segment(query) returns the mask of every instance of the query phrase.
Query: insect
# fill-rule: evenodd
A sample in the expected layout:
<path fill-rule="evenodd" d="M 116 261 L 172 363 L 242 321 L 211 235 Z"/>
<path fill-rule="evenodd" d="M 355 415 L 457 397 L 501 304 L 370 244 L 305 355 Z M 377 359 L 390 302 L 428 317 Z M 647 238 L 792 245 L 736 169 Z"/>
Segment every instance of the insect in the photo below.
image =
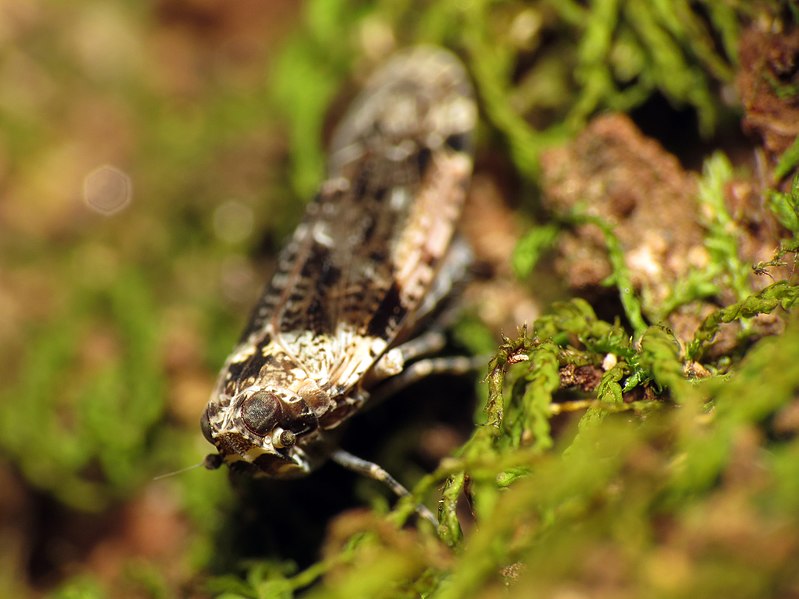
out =
<path fill-rule="evenodd" d="M 333 134 L 327 176 L 285 249 L 279 255 L 277 268 L 239 342 L 227 360 L 200 423 L 204 436 L 219 452 L 206 458 L 205 466 L 218 469 L 222 464 L 260 476 L 290 478 L 306 475 L 330 457 L 346 467 L 386 483 L 400 495 L 408 493 L 387 472 L 336 447 L 336 429 L 361 409 L 381 382 L 412 372 L 408 362 L 438 347 L 440 335 L 417 330 L 466 267 L 468 253 L 462 243 L 454 242 L 454 231 L 468 187 L 472 165 L 470 146 L 477 113 L 471 86 L 461 63 L 449 51 L 421 46 L 399 54 L 373 75 Z"/>

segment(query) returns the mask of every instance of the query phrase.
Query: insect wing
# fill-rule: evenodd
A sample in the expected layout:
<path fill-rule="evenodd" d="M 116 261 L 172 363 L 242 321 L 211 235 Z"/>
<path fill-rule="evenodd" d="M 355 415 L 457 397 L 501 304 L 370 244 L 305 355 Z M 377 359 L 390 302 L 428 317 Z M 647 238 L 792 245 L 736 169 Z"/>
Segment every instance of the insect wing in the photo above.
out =
<path fill-rule="evenodd" d="M 207 462 L 210 467 L 226 462 L 233 468 L 267 476 L 287 478 L 307 474 L 328 457 L 332 448 L 329 432 L 355 412 L 366 398 L 367 375 L 395 342 L 408 337 L 417 321 L 448 288 L 461 252 L 451 251 L 454 230 L 465 196 L 471 168 L 469 141 L 477 113 L 466 74 L 456 58 L 443 50 L 419 48 L 397 56 L 373 76 L 333 136 L 328 175 L 278 261 L 278 267 L 241 340 L 228 359 L 201 421 L 204 437 L 218 448 L 220 457 Z M 384 364 L 384 375 L 398 372 L 403 365 L 390 354 Z"/>
<path fill-rule="evenodd" d="M 470 139 L 477 113 L 468 79 L 456 57 L 441 49 L 419 48 L 399 55 L 373 76 L 333 135 L 328 177 L 279 260 L 278 270 L 248 330 L 248 337 L 271 333 L 303 369 L 327 392 L 337 396 L 353 387 L 400 334 L 413 325 L 416 312 L 433 284 L 450 244 L 465 196 L 471 170 Z"/>

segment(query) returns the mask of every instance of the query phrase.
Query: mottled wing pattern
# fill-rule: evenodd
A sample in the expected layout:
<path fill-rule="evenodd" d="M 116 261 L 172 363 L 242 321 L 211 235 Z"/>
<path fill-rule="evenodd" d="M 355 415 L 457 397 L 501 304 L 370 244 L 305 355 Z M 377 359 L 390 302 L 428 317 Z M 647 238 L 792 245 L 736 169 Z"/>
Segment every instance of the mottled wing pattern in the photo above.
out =
<path fill-rule="evenodd" d="M 399 372 L 404 365 L 391 346 L 410 336 L 419 318 L 444 295 L 463 260 L 452 240 L 472 166 L 467 147 L 477 114 L 468 80 L 457 58 L 442 50 L 420 48 L 399 55 L 372 77 L 333 137 L 328 176 L 289 243 L 279 257 L 277 270 L 241 340 L 226 362 L 200 423 L 204 436 L 219 452 L 205 461 L 210 468 L 226 463 L 232 468 L 264 476 L 288 478 L 308 474 L 333 452 L 334 435 L 327 434 L 358 410 L 368 396 L 368 383 Z M 341 462 L 357 468 L 361 462 L 336 450 Z"/>
<path fill-rule="evenodd" d="M 280 257 L 277 271 L 244 336 L 253 342 L 270 335 L 322 389 L 334 396 L 353 387 L 403 330 L 413 326 L 415 314 L 435 278 L 448 249 L 464 198 L 471 168 L 469 141 L 477 114 L 468 80 L 459 63 L 445 51 L 421 48 L 396 56 L 369 84 L 334 133 L 328 176 L 298 229 Z"/>

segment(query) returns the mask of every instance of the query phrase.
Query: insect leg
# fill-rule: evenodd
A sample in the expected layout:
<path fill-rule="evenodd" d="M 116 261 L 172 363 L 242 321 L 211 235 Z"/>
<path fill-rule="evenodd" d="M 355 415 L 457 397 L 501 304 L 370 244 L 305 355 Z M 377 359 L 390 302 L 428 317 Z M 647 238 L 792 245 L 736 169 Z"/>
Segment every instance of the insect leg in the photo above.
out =
<path fill-rule="evenodd" d="M 420 356 L 433 354 L 439 352 L 445 347 L 446 341 L 445 335 L 440 330 L 430 330 L 397 346 L 397 349 L 401 351 L 404 365 Z"/>
<path fill-rule="evenodd" d="M 392 349 L 382 356 L 368 374 L 368 378 L 365 379 L 367 386 L 371 387 L 380 382 L 401 373 L 407 363 L 419 356 L 436 353 L 444 348 L 446 341 L 444 334 L 437 330 L 431 330 Z"/>
<path fill-rule="evenodd" d="M 456 236 L 443 261 L 441 267 L 431 288 L 414 316 L 413 322 L 419 323 L 434 314 L 452 293 L 454 289 L 461 287 L 467 278 L 468 271 L 474 260 L 471 248 L 467 241 L 460 236 Z M 442 325 L 442 318 L 437 318 L 438 324 Z"/>
<path fill-rule="evenodd" d="M 482 355 L 469 357 L 465 356 L 452 356 L 432 358 L 421 360 L 405 367 L 402 372 L 391 378 L 370 392 L 370 405 L 376 405 L 384 399 L 399 392 L 408 386 L 422 379 L 435 374 L 441 374 L 462 375 L 476 370 L 487 364 L 489 357 Z"/>
<path fill-rule="evenodd" d="M 342 466 L 361 475 L 371 478 L 388 486 L 397 496 L 402 497 L 409 496 L 410 492 L 383 468 L 376 464 L 357 457 L 341 449 L 337 449 L 331 454 L 331 459 Z M 416 510 L 418 514 L 431 522 L 437 529 L 438 525 L 438 520 L 426 506 L 421 505 L 417 505 Z"/>

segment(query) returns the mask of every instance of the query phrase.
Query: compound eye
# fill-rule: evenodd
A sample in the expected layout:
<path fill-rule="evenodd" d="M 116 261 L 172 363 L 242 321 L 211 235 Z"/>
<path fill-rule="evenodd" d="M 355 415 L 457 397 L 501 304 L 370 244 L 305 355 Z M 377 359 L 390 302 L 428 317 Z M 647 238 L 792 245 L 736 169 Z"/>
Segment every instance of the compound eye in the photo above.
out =
<path fill-rule="evenodd" d="M 263 436 L 265 435 L 278 424 L 282 414 L 280 401 L 278 397 L 271 393 L 264 391 L 259 391 L 244 401 L 241 407 L 241 416 L 244 424 L 252 433 Z"/>
<path fill-rule="evenodd" d="M 214 444 L 208 411 L 207 409 L 202 415 L 200 424 L 202 433 L 205 438 L 209 443 Z"/>

